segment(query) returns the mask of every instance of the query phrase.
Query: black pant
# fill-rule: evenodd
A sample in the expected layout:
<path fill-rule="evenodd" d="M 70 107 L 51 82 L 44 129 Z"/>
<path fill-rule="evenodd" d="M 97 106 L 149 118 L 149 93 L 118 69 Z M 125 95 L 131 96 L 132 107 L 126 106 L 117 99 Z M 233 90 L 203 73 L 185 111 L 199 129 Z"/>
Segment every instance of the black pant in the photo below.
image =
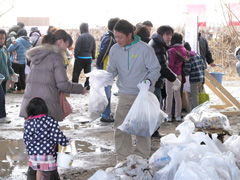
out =
<path fill-rule="evenodd" d="M 6 81 L 3 81 L 1 85 L 0 86 L 0 118 L 2 118 L 6 117 L 5 104 L 5 93 L 2 85 L 5 83 L 6 85 Z"/>
<path fill-rule="evenodd" d="M 60 180 L 60 177 L 57 170 L 58 169 L 51 171 L 42 171 L 42 179 L 45 180 Z M 37 171 L 32 169 L 33 168 L 29 167 L 27 173 L 27 180 L 36 180 L 36 175 Z"/>
<path fill-rule="evenodd" d="M 13 68 L 15 73 L 19 74 L 18 81 L 16 84 L 17 86 L 17 90 L 24 90 L 25 88 L 25 64 L 22 64 L 12 63 L 12 68 Z"/>
<path fill-rule="evenodd" d="M 84 69 L 84 73 L 88 73 L 91 72 L 91 65 L 92 59 L 86 59 L 76 58 L 74 64 L 74 66 L 72 78 L 72 82 L 78 83 L 79 77 L 82 70 L 83 69 Z M 89 87 L 89 77 L 87 77 L 85 83 L 84 82 L 84 87 L 90 88 Z"/>

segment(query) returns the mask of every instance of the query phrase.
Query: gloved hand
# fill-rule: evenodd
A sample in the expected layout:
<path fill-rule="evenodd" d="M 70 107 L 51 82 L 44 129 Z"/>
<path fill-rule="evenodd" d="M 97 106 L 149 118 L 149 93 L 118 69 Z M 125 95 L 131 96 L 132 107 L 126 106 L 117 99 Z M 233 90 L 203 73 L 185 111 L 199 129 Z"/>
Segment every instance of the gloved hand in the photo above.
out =
<path fill-rule="evenodd" d="M 146 84 L 147 89 L 149 90 L 150 86 L 150 84 L 151 84 L 149 80 L 144 80 L 143 83 Z"/>
<path fill-rule="evenodd" d="M 175 91 L 176 91 L 181 87 L 181 83 L 179 79 L 175 78 L 177 79 L 173 82 L 173 87 L 171 88 Z"/>

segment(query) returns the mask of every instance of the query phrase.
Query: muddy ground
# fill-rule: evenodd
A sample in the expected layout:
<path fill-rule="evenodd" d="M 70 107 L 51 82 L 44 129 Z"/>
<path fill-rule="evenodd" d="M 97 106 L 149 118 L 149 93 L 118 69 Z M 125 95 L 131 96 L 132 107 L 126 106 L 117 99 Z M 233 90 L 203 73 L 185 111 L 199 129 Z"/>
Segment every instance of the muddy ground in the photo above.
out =
<path fill-rule="evenodd" d="M 65 169 L 59 168 L 59 172 L 62 179 L 79 180 L 85 180 L 92 176 L 99 168 L 105 170 L 106 168 L 115 166 L 116 162 L 114 150 L 113 127 L 113 123 L 102 123 L 99 117 L 90 117 L 88 111 L 88 99 L 89 93 L 83 95 L 71 95 L 68 99 L 73 108 L 73 113 L 67 117 L 64 121 L 59 123 L 61 128 L 66 136 L 75 140 L 75 144 L 78 152 L 75 158 L 71 169 Z M 24 143 L 22 139 L 23 133 L 23 125 L 24 121 L 22 118 L 18 117 L 20 106 L 23 96 L 22 94 L 16 94 L 8 93 L 6 96 L 6 104 L 7 116 L 12 122 L 9 124 L 0 124 L 0 144 L 1 148 L 0 155 L 0 179 L 9 179 L 16 180 L 26 179 L 27 163 L 27 155 Z M 240 102 L 240 81 L 224 81 L 223 86 Z M 174 133 L 179 134 L 175 129 L 179 123 L 175 122 L 170 123 L 163 123 L 159 131 L 162 134 Z M 240 117 L 236 116 L 228 117 L 232 129 L 229 133 L 237 135 L 240 130 Z M 206 86 L 206 91 L 210 94 L 211 104 L 222 104 L 222 102 Z M 160 147 L 160 139 L 152 139 L 152 154 Z M 112 112 L 114 112 L 118 98 L 117 96 L 112 95 Z M 117 92 L 117 88 L 114 82 L 112 92 Z"/>

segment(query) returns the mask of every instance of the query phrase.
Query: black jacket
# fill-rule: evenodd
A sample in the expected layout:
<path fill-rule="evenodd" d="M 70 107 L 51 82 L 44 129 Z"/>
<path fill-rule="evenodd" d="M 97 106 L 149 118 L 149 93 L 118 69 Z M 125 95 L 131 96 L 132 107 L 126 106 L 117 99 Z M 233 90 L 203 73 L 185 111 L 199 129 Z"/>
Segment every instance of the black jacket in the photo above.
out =
<path fill-rule="evenodd" d="M 94 37 L 88 32 L 88 29 L 87 29 L 82 28 L 81 31 L 82 34 L 80 35 L 79 36 L 76 42 L 74 52 L 74 57 L 77 58 L 79 57 L 77 56 L 84 57 L 92 57 L 92 59 L 95 59 L 95 56 L 96 46 Z"/>
<path fill-rule="evenodd" d="M 176 76 L 171 70 L 168 66 L 168 53 L 167 51 L 169 48 L 164 41 L 162 36 L 158 34 L 153 34 L 153 35 L 149 43 L 147 44 L 153 48 L 158 59 L 161 67 L 160 74 L 161 72 L 161 75 L 157 82 L 156 81 L 155 87 L 160 88 L 163 86 L 163 79 L 165 78 L 172 82 L 173 82 L 176 80 Z"/>
<path fill-rule="evenodd" d="M 210 48 L 209 48 L 207 40 L 202 36 L 201 37 L 201 33 L 198 33 L 198 37 L 199 45 L 200 53 L 205 63 L 206 68 L 207 66 L 206 61 L 209 64 L 213 63 L 214 61 L 212 57 L 212 55 L 210 51 Z"/>

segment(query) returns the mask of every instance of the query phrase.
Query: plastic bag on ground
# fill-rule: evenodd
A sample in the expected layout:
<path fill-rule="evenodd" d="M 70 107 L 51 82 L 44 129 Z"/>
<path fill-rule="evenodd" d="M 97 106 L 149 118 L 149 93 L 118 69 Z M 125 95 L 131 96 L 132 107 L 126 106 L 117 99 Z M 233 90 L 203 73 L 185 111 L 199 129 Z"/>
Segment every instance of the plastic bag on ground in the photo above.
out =
<path fill-rule="evenodd" d="M 154 94 L 148 91 L 148 90 L 145 83 L 140 83 L 137 85 L 140 90 L 139 94 L 138 95 L 128 113 L 123 123 L 117 128 L 124 132 L 128 134 L 130 134 L 147 137 L 151 137 L 151 136 L 157 129 L 167 116 L 167 114 L 163 112 L 160 108 L 160 105 L 158 100 Z"/>
<path fill-rule="evenodd" d="M 189 120 L 190 120 L 194 123 L 197 128 L 214 129 L 226 129 L 226 130 L 230 129 L 230 124 L 228 119 L 227 116 L 226 116 L 214 109 L 211 109 L 210 106 L 210 102 L 208 101 L 202 104 L 201 104 L 193 109 L 190 113 L 185 116 L 184 121 Z"/>
<path fill-rule="evenodd" d="M 238 162 L 240 162 L 240 136 L 237 135 L 233 135 L 229 137 L 224 143 L 225 146 L 229 151 L 233 152 L 235 157 Z"/>
<path fill-rule="evenodd" d="M 108 101 L 105 92 L 104 87 L 113 84 L 113 78 L 112 74 L 104 70 L 94 70 L 86 74 L 86 77 L 89 77 L 90 88 L 89 103 L 89 110 L 90 114 L 101 114 L 106 108 L 108 104 Z"/>
<path fill-rule="evenodd" d="M 146 159 L 144 159 L 141 157 L 137 155 L 130 155 L 124 160 L 120 162 L 113 168 L 109 168 L 105 171 L 109 176 L 110 174 L 114 175 L 114 178 L 112 179 L 137 180 L 151 180 L 153 172 L 149 169 L 149 165 Z"/>
<path fill-rule="evenodd" d="M 209 177 L 204 169 L 206 168 L 201 167 L 198 163 L 189 161 L 190 162 L 185 162 L 183 161 L 180 165 L 175 175 L 173 180 L 188 180 L 186 179 L 193 180 L 214 180 L 210 178 Z"/>

